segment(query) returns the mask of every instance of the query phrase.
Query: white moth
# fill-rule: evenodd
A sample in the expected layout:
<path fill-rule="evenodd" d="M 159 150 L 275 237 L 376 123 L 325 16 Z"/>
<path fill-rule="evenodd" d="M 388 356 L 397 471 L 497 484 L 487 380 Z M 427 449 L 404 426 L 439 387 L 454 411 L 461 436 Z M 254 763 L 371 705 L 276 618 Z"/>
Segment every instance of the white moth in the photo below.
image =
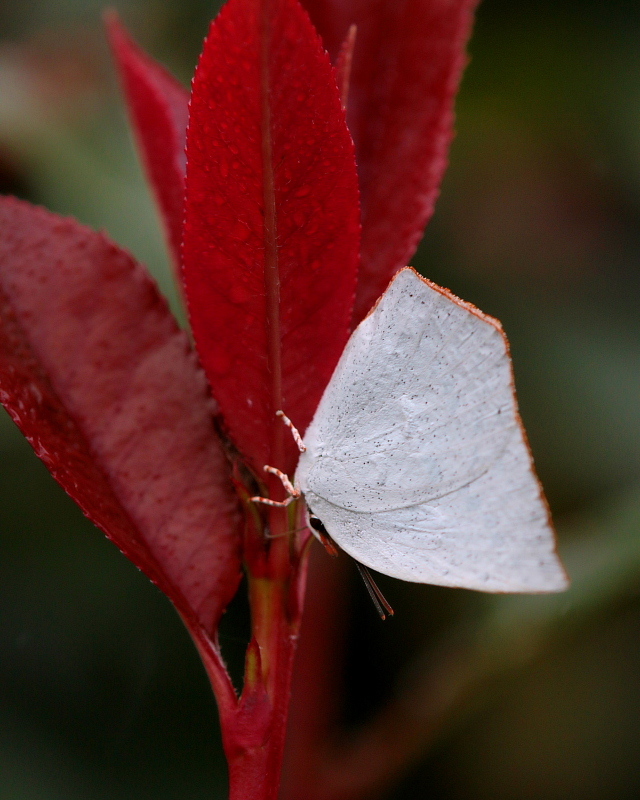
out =
<path fill-rule="evenodd" d="M 550 592 L 563 590 L 569 584 L 555 550 L 555 540 L 547 506 L 536 476 L 517 408 L 508 345 L 500 324 L 407 268 L 398 273 L 371 313 L 352 334 L 303 439 L 304 445 L 295 476 L 295 495 L 301 493 L 332 539 L 353 558 L 374 570 L 403 580 L 496 592 Z"/>

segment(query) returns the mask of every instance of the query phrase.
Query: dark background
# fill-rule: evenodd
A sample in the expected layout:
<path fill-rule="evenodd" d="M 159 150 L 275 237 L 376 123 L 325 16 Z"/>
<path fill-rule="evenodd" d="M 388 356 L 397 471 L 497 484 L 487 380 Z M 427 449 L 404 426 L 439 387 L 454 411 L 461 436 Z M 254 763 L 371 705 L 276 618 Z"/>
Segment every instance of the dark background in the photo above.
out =
<path fill-rule="evenodd" d="M 353 725 L 364 720 L 412 674 L 428 673 L 452 637 L 463 642 L 464 690 L 428 750 L 389 797 L 446 800 L 622 800 L 640 797 L 640 169 L 640 2 L 574 0 L 486 0 L 480 8 L 458 109 L 457 135 L 440 201 L 414 264 L 428 276 L 501 319 L 511 340 L 521 407 L 540 474 L 550 500 L 574 587 L 558 598 L 505 598 L 380 580 L 398 616 L 382 626 L 360 587 L 354 584 L 345 679 L 350 695 L 344 718 Z M 0 800 L 200 800 L 226 797 L 226 783 L 215 708 L 199 659 L 169 603 L 82 515 L 59 489 L 3 412 L 0 422 Z M 0 191 L 12 192 L 101 228 L 147 263 L 167 292 L 173 292 L 158 223 L 132 147 L 101 28 L 99 0 L 0 2 Z M 137 39 L 187 83 L 216 3 L 123 0 L 117 7 Z M 223 646 L 233 664 L 241 657 L 242 609 L 234 609 L 225 623 Z"/>

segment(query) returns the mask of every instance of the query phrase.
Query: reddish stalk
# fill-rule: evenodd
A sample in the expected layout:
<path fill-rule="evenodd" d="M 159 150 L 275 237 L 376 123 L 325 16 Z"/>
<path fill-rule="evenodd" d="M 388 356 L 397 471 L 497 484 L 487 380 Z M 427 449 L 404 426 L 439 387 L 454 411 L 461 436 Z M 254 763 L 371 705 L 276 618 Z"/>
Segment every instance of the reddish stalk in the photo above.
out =
<path fill-rule="evenodd" d="M 247 652 L 244 689 L 230 725 L 226 727 L 225 748 L 229 764 L 230 800 L 274 800 L 278 797 L 280 782 L 294 659 L 299 635 L 303 597 L 306 579 L 307 548 L 294 547 L 291 532 L 298 523 L 298 514 L 288 514 L 288 509 L 277 508 L 269 510 L 271 532 L 281 535 L 271 541 L 266 550 L 256 538 L 248 545 L 247 566 L 252 617 L 252 639 Z"/>
<path fill-rule="evenodd" d="M 271 508 L 267 515 L 270 540 L 266 546 L 258 542 L 246 554 L 252 622 L 252 640 L 247 651 L 245 686 L 238 705 L 231 736 L 227 736 L 227 754 L 229 762 L 230 800 L 276 800 L 279 792 L 294 660 L 300 627 L 306 568 L 306 556 L 297 551 L 294 532 L 299 526 L 296 514 L 285 508 Z M 271 9 L 269 1 L 265 0 L 261 10 L 261 135 L 264 217 L 264 269 L 268 366 L 271 379 L 270 395 L 273 426 L 271 445 L 271 464 L 278 466 L 284 465 L 284 428 L 274 414 L 283 404 L 280 304 L 280 281 L 278 251 L 278 227 L 274 173 L 270 93 Z M 277 477 L 268 476 L 269 497 L 283 497 L 283 489 Z"/>

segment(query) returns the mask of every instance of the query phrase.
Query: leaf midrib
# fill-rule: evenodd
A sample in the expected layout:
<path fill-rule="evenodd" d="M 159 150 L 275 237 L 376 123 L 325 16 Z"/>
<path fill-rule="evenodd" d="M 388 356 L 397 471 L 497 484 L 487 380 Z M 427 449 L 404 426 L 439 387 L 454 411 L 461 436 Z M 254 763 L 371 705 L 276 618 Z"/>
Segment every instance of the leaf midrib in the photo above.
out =
<path fill-rule="evenodd" d="M 280 308 L 280 281 L 277 236 L 277 210 L 276 205 L 271 116 L 271 72 L 270 68 L 271 46 L 271 0 L 262 0 L 260 13 L 261 67 L 261 140 L 264 216 L 263 226 L 264 236 L 264 270 L 266 313 L 267 361 L 270 378 L 270 413 L 275 421 L 275 412 L 283 406 L 282 384 L 281 331 Z M 281 465 L 284 460 L 282 426 L 273 425 L 271 439 L 271 460 L 274 465 Z"/>

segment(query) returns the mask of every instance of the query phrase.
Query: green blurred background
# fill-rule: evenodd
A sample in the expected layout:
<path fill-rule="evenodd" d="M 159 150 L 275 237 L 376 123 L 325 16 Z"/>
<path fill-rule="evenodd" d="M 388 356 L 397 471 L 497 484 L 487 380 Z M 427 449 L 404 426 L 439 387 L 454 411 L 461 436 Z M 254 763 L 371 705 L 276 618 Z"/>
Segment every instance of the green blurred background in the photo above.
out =
<path fill-rule="evenodd" d="M 428 276 L 501 319 L 511 340 L 521 407 L 542 481 L 547 489 L 574 587 L 560 598 L 502 598 L 380 580 L 398 615 L 383 626 L 360 587 L 354 584 L 344 678 L 349 694 L 344 723 L 357 727 L 390 698 L 416 684 L 441 668 L 454 694 L 435 730 L 426 731 L 424 752 L 386 798 L 452 800 L 622 800 L 640 797 L 640 128 L 640 3 L 622 0 L 486 0 L 479 10 L 468 69 L 458 104 L 457 135 L 437 211 L 414 263 Z M 0 800 L 196 800 L 226 797 L 226 783 L 215 708 L 199 659 L 169 603 L 82 515 L 55 484 L 3 412 L 0 422 Z M 1 0 L 0 5 L 0 188 L 102 229 L 148 264 L 176 306 L 159 226 L 133 150 L 100 22 L 100 0 Z M 209 21 L 216 9 L 215 0 L 122 0 L 116 6 L 137 39 L 187 83 Z M 238 607 L 226 618 L 222 645 L 233 666 L 241 661 L 243 609 Z"/>

